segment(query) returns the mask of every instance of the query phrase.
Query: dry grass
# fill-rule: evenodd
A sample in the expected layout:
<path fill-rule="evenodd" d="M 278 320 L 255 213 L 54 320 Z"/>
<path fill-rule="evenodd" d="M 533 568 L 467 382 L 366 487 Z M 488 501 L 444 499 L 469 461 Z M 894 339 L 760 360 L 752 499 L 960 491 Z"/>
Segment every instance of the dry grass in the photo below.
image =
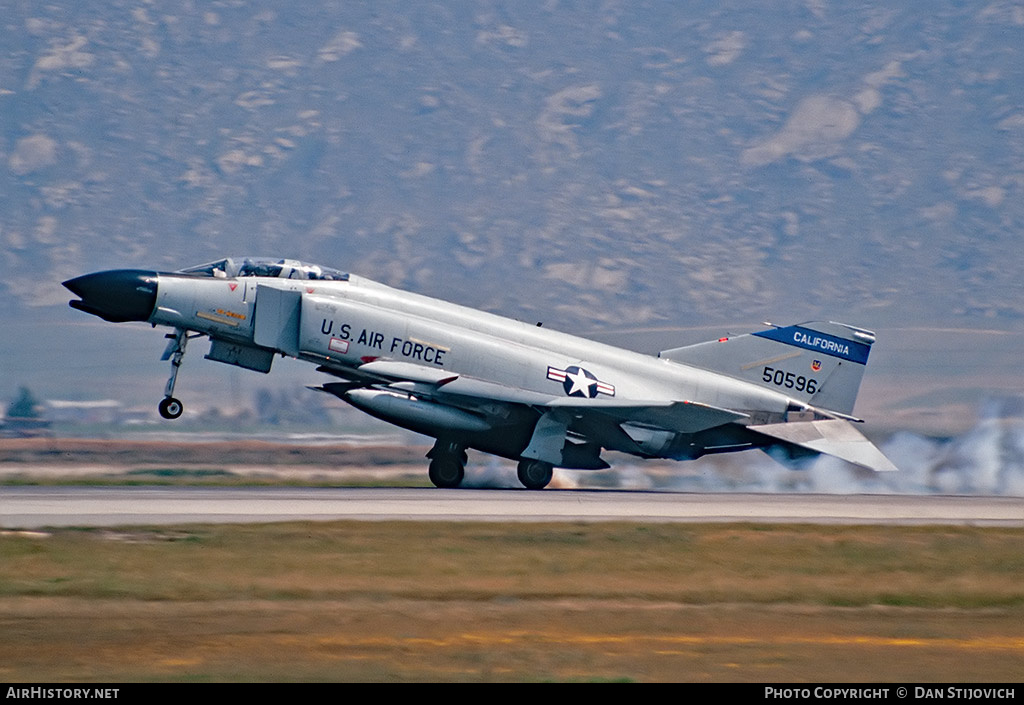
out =
<path fill-rule="evenodd" d="M 241 466 L 279 465 L 298 466 L 306 465 L 343 466 L 387 465 L 414 462 L 422 464 L 427 447 L 397 445 L 375 446 L 355 446 L 347 444 L 312 446 L 251 440 L 204 442 L 132 441 L 118 440 L 51 438 L 5 439 L 0 439 L 0 464 L 17 465 L 68 465 L 95 464 L 115 467 L 124 466 L 221 466 L 227 460 Z"/>
<path fill-rule="evenodd" d="M 335 523 L 60 531 L 43 538 L 15 534 L 0 537 L 0 674 L 2 680 L 634 680 L 1015 681 L 1024 678 L 1024 531 L 1018 529 L 606 524 L 528 525 L 345 522 Z"/>

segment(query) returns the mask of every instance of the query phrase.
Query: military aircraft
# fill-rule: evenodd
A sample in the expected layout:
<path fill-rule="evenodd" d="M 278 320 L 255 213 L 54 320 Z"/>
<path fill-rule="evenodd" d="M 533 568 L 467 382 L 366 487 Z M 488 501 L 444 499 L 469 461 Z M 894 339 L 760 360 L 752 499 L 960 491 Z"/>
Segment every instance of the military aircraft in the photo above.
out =
<path fill-rule="evenodd" d="M 289 259 L 229 258 L 173 272 L 121 269 L 87 274 L 62 283 L 78 297 L 69 306 L 112 322 L 140 321 L 173 329 L 163 359 L 171 361 L 171 373 L 158 409 L 165 419 L 179 418 L 184 406 L 172 394 L 188 341 L 206 335 L 212 343 L 205 358 L 268 374 L 277 354 L 313 363 L 330 378 L 318 388 L 377 418 L 437 439 L 429 453 L 429 477 L 437 487 L 458 487 L 463 480 L 468 448 L 518 461 L 518 476 L 525 488 L 542 489 L 551 481 L 553 468 L 598 469 L 609 467 L 600 454 L 608 449 L 646 458 L 693 459 L 708 454 L 759 448 L 782 462 L 800 463 L 824 453 L 878 472 L 897 468 L 854 427 L 853 405 L 875 336 L 869 330 L 830 321 L 781 326 L 646 355 L 397 289 L 349 273 Z"/>

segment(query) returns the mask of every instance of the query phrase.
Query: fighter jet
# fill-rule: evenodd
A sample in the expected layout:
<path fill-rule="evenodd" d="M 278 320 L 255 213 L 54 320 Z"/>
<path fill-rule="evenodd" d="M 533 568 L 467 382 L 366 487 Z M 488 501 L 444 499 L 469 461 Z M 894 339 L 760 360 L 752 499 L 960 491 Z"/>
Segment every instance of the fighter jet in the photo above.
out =
<path fill-rule="evenodd" d="M 277 354 L 313 363 L 327 378 L 318 388 L 377 418 L 437 440 L 428 454 L 430 479 L 436 487 L 453 488 L 463 483 L 468 448 L 518 461 L 518 477 L 525 487 L 538 490 L 548 485 L 554 468 L 599 469 L 609 467 L 601 453 L 612 450 L 644 458 L 693 459 L 709 454 L 758 449 L 785 463 L 800 464 L 823 453 L 878 472 L 897 469 L 855 426 L 854 404 L 875 335 L 868 330 L 832 321 L 780 326 L 646 355 L 394 288 L 346 272 L 288 259 L 230 258 L 173 272 L 121 269 L 87 274 L 62 283 L 78 297 L 69 306 L 112 322 L 140 321 L 172 329 L 164 356 L 172 368 L 158 412 L 167 420 L 180 417 L 184 405 L 172 395 L 188 341 L 205 335 L 210 341 L 208 359 L 268 374 Z"/>

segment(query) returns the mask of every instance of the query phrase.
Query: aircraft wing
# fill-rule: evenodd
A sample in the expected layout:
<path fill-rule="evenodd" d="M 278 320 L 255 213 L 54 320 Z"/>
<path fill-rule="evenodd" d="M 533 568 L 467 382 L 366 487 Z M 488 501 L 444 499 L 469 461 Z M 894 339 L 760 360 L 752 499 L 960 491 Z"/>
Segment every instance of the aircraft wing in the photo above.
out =
<path fill-rule="evenodd" d="M 491 401 L 530 405 L 544 405 L 557 397 L 502 384 L 465 376 L 406 362 L 387 360 L 376 360 L 359 366 L 352 374 L 346 372 L 339 375 L 354 380 L 374 380 L 387 382 L 391 388 L 437 398 L 441 396 L 454 397 L 464 397 L 481 401 Z"/>
<path fill-rule="evenodd" d="M 438 389 L 437 398 L 465 397 L 472 399 L 529 405 L 541 410 L 547 409 L 568 411 L 578 415 L 598 415 L 618 421 L 629 421 L 651 425 L 681 433 L 691 433 L 745 418 L 745 414 L 690 401 L 590 399 L 550 395 L 512 387 L 482 380 L 462 377 Z"/>
<path fill-rule="evenodd" d="M 638 423 L 680 433 L 693 433 L 746 418 L 746 414 L 692 401 L 650 400 L 591 399 L 547 394 L 398 361 L 376 360 L 357 367 L 359 374 L 385 378 L 390 382 L 389 387 L 470 409 L 495 402 L 530 406 L 540 410 L 562 410 L 578 417 L 599 416 L 604 420 Z"/>
<path fill-rule="evenodd" d="M 693 433 L 747 418 L 747 414 L 696 402 L 686 401 L 661 401 L 586 399 L 559 397 L 544 405 L 551 408 L 567 409 L 576 413 L 591 414 L 600 414 L 617 420 L 643 424 L 680 433 Z"/>
<path fill-rule="evenodd" d="M 436 385 L 440 386 L 456 380 L 460 375 L 438 368 L 434 368 L 407 362 L 388 360 L 376 360 L 362 364 L 357 368 L 359 372 L 389 379 Z"/>
<path fill-rule="evenodd" d="M 601 446 L 614 436 L 636 435 L 636 427 L 691 434 L 747 419 L 749 415 L 738 411 L 687 400 L 642 400 L 571 397 L 543 393 L 400 361 L 374 360 L 337 376 L 352 377 L 349 383 L 324 385 L 324 390 L 341 395 L 350 389 L 371 386 L 384 390 L 409 393 L 438 405 L 461 410 L 461 422 L 467 424 L 470 414 L 482 428 L 489 418 L 500 418 L 509 405 L 531 407 L 562 429 L 561 434 L 570 426 Z M 748 430 L 810 450 L 830 455 L 875 471 L 893 471 L 898 469 L 846 419 L 837 418 L 809 421 L 748 425 Z"/>

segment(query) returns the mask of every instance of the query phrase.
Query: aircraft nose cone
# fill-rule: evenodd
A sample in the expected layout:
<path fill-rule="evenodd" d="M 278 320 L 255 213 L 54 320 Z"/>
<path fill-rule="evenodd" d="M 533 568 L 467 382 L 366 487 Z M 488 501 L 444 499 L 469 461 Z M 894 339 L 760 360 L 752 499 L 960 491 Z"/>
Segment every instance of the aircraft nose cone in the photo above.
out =
<path fill-rule="evenodd" d="M 71 307 L 93 314 L 111 322 L 144 321 L 148 320 L 156 304 L 158 277 L 157 271 L 122 269 L 88 274 L 65 281 L 62 285 L 81 298 L 68 302 Z"/>

